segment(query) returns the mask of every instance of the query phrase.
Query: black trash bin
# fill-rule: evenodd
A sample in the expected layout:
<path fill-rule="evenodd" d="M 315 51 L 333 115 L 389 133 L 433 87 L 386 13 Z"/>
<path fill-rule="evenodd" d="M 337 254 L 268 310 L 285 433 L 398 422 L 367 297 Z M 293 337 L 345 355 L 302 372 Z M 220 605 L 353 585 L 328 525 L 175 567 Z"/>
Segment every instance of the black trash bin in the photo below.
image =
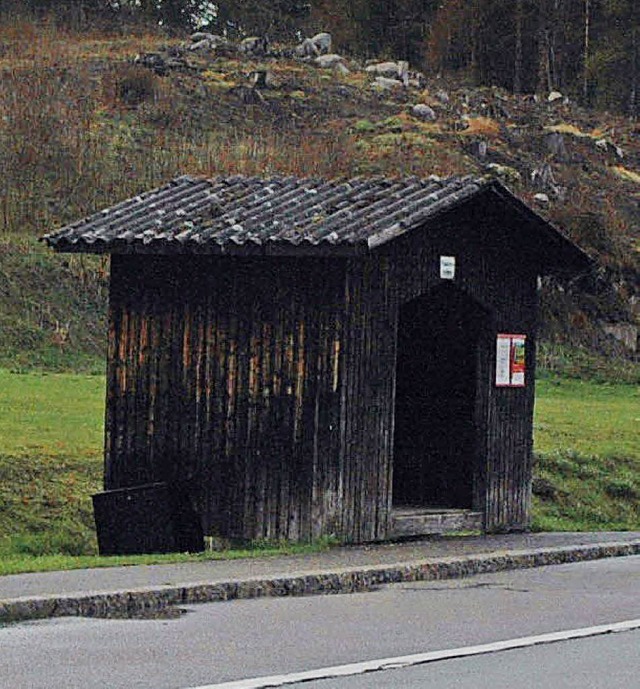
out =
<path fill-rule="evenodd" d="M 118 555 L 178 552 L 197 552 L 203 550 L 203 540 L 197 517 L 188 506 L 188 502 L 181 497 L 181 491 L 162 482 L 101 492 L 92 496 L 99 551 L 101 555 Z"/>

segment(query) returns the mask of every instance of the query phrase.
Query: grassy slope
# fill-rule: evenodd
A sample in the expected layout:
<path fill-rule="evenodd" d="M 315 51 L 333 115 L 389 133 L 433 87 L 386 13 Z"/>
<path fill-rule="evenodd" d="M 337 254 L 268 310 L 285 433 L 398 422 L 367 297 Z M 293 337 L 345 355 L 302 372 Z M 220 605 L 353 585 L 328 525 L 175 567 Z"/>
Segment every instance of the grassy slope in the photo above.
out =
<path fill-rule="evenodd" d="M 600 282 L 588 296 L 545 288 L 541 299 L 545 316 L 543 331 L 558 339 L 570 332 L 574 342 L 601 345 L 602 334 L 594 323 L 629 318 L 629 298 L 640 287 L 640 227 L 636 210 L 640 189 L 640 143 L 634 125 L 623 118 L 583 110 L 572 104 L 538 102 L 491 88 L 474 88 L 462 80 L 427 74 L 426 85 L 393 92 L 376 92 L 362 66 L 350 61 L 351 74 L 341 75 L 290 59 L 256 59 L 186 53 L 186 66 L 161 77 L 131 62 L 136 53 L 163 51 L 163 38 L 147 35 L 123 37 L 60 34 L 53 26 L 36 26 L 0 26 L 0 40 L 5 48 L 0 60 L 0 168 L 12 171 L 2 179 L 0 209 L 0 364 L 4 366 L 91 370 L 100 366 L 105 294 L 105 264 L 88 257 L 52 257 L 34 244 L 35 236 L 163 182 L 176 174 L 286 174 L 330 176 L 373 174 L 458 175 L 496 173 L 535 208 L 563 226 L 586 249 L 598 257 L 614 280 Z M 562 193 L 543 207 L 535 203 L 531 173 L 547 162 Z M 273 78 L 271 87 L 252 97 L 249 76 L 255 68 L 268 68 Z M 410 115 L 411 103 L 428 102 L 437 114 L 436 122 L 423 122 Z M 71 318 L 69 340 L 61 350 L 54 343 L 57 325 L 64 328 Z M 554 155 L 547 146 L 549 135 L 562 135 L 564 150 Z M 597 147 L 605 139 L 623 148 L 623 161 L 612 148 Z M 480 140 L 488 145 L 486 158 L 474 153 Z M 436 96 L 443 88 L 449 96 L 446 102 Z"/>
<path fill-rule="evenodd" d="M 57 256 L 32 237 L 6 234 L 0 234 L 0 366 L 16 370 L 37 368 L 50 371 L 69 370 L 100 373 L 104 371 L 104 351 L 107 284 L 107 259 L 90 256 Z"/>
<path fill-rule="evenodd" d="M 534 527 L 540 530 L 575 529 L 640 529 L 640 439 L 638 433 L 640 421 L 640 388 L 636 385 L 595 384 L 582 381 L 555 378 L 538 382 L 534 432 L 537 459 L 534 486 Z"/>

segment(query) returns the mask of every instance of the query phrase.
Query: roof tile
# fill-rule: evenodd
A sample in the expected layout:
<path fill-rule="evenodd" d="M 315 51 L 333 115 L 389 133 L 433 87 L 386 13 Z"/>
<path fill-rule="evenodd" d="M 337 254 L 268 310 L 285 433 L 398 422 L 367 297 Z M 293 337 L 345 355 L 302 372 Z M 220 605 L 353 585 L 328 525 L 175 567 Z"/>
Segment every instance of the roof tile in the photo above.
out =
<path fill-rule="evenodd" d="M 356 248 L 374 248 L 421 224 L 435 215 L 462 202 L 494 183 L 484 178 L 420 179 L 416 177 L 393 179 L 381 177 L 338 180 L 286 177 L 259 178 L 237 175 L 210 179 L 182 176 L 159 188 L 134 197 L 45 236 L 44 240 L 56 250 L 93 252 L 118 251 L 170 253 L 175 251 L 210 252 L 278 246 L 293 253 L 301 246 Z"/>

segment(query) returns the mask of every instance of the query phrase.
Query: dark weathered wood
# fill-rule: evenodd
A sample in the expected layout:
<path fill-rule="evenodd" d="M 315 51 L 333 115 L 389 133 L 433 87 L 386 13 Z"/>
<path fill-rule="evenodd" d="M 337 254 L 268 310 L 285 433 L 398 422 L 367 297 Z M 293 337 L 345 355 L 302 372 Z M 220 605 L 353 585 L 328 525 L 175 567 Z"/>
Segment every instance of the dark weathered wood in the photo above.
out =
<path fill-rule="evenodd" d="M 488 531 L 527 528 L 530 508 L 531 442 L 538 254 L 522 240 L 511 241 L 515 219 L 477 202 L 472 216 L 462 209 L 439 220 L 438 225 L 399 238 L 367 256 L 345 259 L 113 255 L 109 326 L 109 352 L 105 450 L 105 488 L 115 489 L 162 481 L 173 487 L 207 535 L 249 539 L 308 540 L 330 535 L 351 543 L 386 539 L 393 531 L 392 513 L 402 495 L 393 496 L 394 473 L 408 469 L 400 460 L 396 426 L 396 374 L 401 361 L 413 367 L 426 388 L 437 383 L 434 342 L 444 340 L 439 356 L 458 353 L 466 374 L 452 379 L 464 413 L 472 422 L 464 456 L 452 463 L 447 480 L 459 486 L 450 492 L 434 478 L 441 468 L 427 462 L 415 467 L 416 475 L 403 478 L 424 485 L 418 496 L 430 496 L 446 507 L 464 507 L 481 516 Z M 502 332 L 527 334 L 527 387 L 497 389 L 494 380 L 496 334 Z M 412 354 L 399 331 L 407 304 L 413 301 L 425 314 Z M 442 438 L 426 445 L 443 450 L 456 444 L 455 423 L 448 429 L 426 428 L 425 433 Z M 456 278 L 450 282 L 439 278 L 439 256 L 456 256 Z"/>

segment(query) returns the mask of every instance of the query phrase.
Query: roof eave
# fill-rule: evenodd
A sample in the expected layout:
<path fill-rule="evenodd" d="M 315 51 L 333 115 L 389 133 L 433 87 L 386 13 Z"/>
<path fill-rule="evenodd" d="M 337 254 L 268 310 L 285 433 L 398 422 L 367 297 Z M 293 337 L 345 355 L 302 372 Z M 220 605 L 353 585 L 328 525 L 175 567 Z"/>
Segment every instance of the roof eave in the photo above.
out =
<path fill-rule="evenodd" d="M 187 243 L 155 241 L 145 243 L 141 242 L 115 243 L 77 241 L 73 242 L 59 241 L 50 241 L 46 236 L 41 239 L 57 253 L 84 253 L 102 255 L 157 255 L 175 256 L 179 255 L 269 257 L 273 256 L 308 257 L 354 257 L 368 253 L 369 248 L 366 242 L 339 243 L 321 242 L 314 244 L 308 242 L 292 243 L 288 241 L 270 241 L 258 244 L 250 241 L 240 244 L 231 242 L 224 244 L 213 242 L 200 244 L 193 242 Z"/>

